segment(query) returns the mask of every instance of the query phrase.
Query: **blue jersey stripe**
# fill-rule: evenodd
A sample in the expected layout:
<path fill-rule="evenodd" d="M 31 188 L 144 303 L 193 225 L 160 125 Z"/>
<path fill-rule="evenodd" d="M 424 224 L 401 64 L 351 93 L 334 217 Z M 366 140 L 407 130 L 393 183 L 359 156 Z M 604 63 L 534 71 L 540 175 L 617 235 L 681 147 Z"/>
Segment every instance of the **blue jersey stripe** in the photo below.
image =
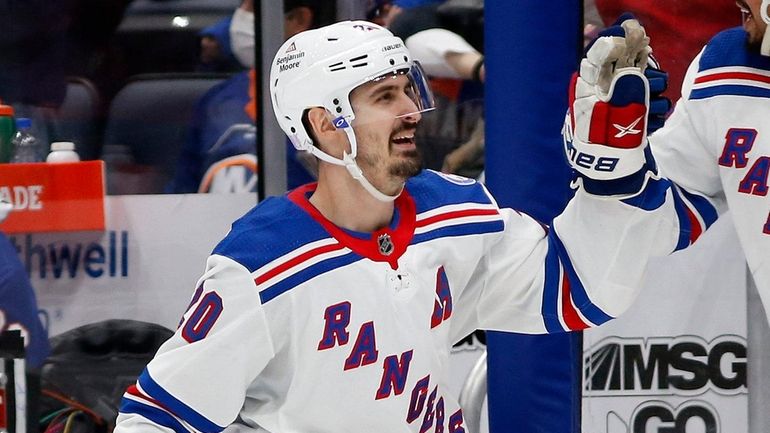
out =
<path fill-rule="evenodd" d="M 643 210 L 650 211 L 656 210 L 665 203 L 666 193 L 667 189 L 671 186 L 671 182 L 667 179 L 652 179 L 648 179 L 647 184 L 641 192 L 633 197 L 622 200 L 625 203 Z"/>
<path fill-rule="evenodd" d="M 677 188 L 672 188 L 675 209 L 680 226 L 679 237 L 677 244 L 674 251 L 678 251 L 687 247 L 690 245 L 691 222 L 687 214 L 686 206 Z"/>
<path fill-rule="evenodd" d="M 549 333 L 564 332 L 564 328 L 559 320 L 558 311 L 558 297 L 561 286 L 559 259 L 556 248 L 551 237 L 552 230 L 548 236 L 548 249 L 545 260 L 543 300 L 541 308 L 541 313 L 543 317 L 546 329 Z"/>
<path fill-rule="evenodd" d="M 501 219 L 496 221 L 480 222 L 461 224 L 443 227 L 423 233 L 415 235 L 412 240 L 412 245 L 444 237 L 453 237 L 500 232 L 505 228 Z"/>
<path fill-rule="evenodd" d="M 203 432 L 210 433 L 218 433 L 226 428 L 217 425 L 206 418 L 169 393 L 153 380 L 146 368 L 139 377 L 138 382 L 143 390 L 151 397 L 166 407 L 179 418 L 183 419 L 196 429 Z"/>
<path fill-rule="evenodd" d="M 746 85 L 718 85 L 692 90 L 689 97 L 690 100 L 696 100 L 709 98 L 719 96 L 742 96 L 766 98 L 770 98 L 770 89 Z"/>
<path fill-rule="evenodd" d="M 559 258 L 570 281 L 570 290 L 573 303 L 582 314 L 585 317 L 594 324 L 599 325 L 611 320 L 613 317 L 607 314 L 592 302 L 589 297 L 571 262 L 564 246 L 553 230 L 549 232 L 549 239 L 553 238 L 553 244 L 556 248 L 559 254 Z"/>
<path fill-rule="evenodd" d="M 131 413 L 139 415 L 158 425 L 171 429 L 177 433 L 190 433 L 178 420 L 168 413 L 162 410 L 124 397 L 121 402 L 120 412 L 127 414 Z"/>
<path fill-rule="evenodd" d="M 364 258 L 354 253 L 344 255 L 324 260 L 298 272 L 260 291 L 260 301 L 264 304 L 297 286 L 317 276 L 363 259 Z M 504 223 L 500 220 L 480 223 L 470 223 L 444 227 L 414 236 L 412 240 L 412 245 L 439 238 L 499 232 L 504 229 Z"/>
<path fill-rule="evenodd" d="M 321 261 L 290 276 L 270 286 L 259 293 L 262 304 L 265 304 L 271 300 L 299 285 L 315 277 L 355 262 L 364 258 L 352 252 L 344 255 L 331 258 Z"/>

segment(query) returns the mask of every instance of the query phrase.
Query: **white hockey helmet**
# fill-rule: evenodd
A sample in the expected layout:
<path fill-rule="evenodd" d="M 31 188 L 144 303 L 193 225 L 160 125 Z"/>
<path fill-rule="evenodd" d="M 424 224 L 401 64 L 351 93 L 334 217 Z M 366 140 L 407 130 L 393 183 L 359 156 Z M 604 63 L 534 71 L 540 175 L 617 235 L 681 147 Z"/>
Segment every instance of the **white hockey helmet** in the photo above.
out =
<path fill-rule="evenodd" d="M 387 196 L 374 189 L 363 176 L 355 161 L 357 150 L 357 142 L 351 125 L 355 117 L 349 98 L 350 94 L 356 87 L 389 74 L 406 74 L 410 80 L 415 105 L 420 112 L 435 108 L 433 96 L 423 72 L 418 63 L 414 61 L 402 40 L 383 27 L 364 21 L 346 21 L 300 33 L 287 40 L 278 51 L 272 63 L 270 75 L 270 89 L 273 107 L 278 122 L 297 150 L 307 151 L 327 162 L 345 167 L 368 191 L 380 200 L 392 200 L 396 196 Z M 314 107 L 323 107 L 334 116 L 333 125 L 344 130 L 350 143 L 350 153 L 345 152 L 342 159 L 328 154 L 313 144 L 312 136 L 305 129 L 302 120 L 305 111 Z"/>

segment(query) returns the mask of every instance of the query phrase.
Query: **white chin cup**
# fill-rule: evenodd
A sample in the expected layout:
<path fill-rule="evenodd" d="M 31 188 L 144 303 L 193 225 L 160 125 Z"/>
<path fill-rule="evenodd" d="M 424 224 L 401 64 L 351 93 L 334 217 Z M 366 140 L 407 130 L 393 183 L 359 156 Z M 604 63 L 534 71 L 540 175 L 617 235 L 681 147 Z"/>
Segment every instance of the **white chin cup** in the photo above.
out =
<path fill-rule="evenodd" d="M 766 27 L 761 44 L 760 51 L 762 55 L 766 56 L 770 56 L 770 33 Z M 768 15 L 768 8 L 770 8 L 770 0 L 763 0 L 760 7 L 760 12 L 762 20 L 768 25 L 770 25 L 770 15 Z"/>

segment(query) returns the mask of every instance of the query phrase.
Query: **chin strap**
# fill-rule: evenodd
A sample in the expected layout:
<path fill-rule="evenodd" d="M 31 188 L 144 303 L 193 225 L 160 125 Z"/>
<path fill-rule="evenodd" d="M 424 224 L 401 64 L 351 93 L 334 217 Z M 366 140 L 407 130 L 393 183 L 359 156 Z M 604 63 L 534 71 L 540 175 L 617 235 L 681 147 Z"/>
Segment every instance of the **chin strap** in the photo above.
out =
<path fill-rule="evenodd" d="M 326 153 L 319 148 L 314 146 L 310 147 L 310 152 L 321 160 L 336 165 L 340 165 L 345 167 L 350 175 L 363 186 L 366 191 L 376 199 L 382 202 L 393 202 L 403 191 L 404 185 L 402 185 L 398 192 L 394 195 L 386 195 L 377 189 L 367 180 L 355 159 L 357 151 L 357 143 L 353 129 L 349 126 L 343 128 L 351 145 L 351 153 L 343 152 L 343 159 L 336 158 Z"/>
<path fill-rule="evenodd" d="M 760 53 L 765 56 L 770 56 L 770 31 L 766 28 L 762 41 L 760 49 Z M 763 0 L 760 7 L 760 12 L 762 20 L 770 27 L 770 17 L 768 14 L 768 9 L 770 6 L 770 0 Z"/>
<path fill-rule="evenodd" d="M 404 186 L 402 185 L 398 192 L 394 195 L 390 196 L 383 193 L 378 190 L 367 180 L 359 166 L 357 164 L 354 158 L 346 152 L 344 152 L 343 157 L 344 165 L 350 175 L 362 185 L 366 191 L 376 199 L 383 202 L 392 202 L 400 195 L 403 190 Z"/>

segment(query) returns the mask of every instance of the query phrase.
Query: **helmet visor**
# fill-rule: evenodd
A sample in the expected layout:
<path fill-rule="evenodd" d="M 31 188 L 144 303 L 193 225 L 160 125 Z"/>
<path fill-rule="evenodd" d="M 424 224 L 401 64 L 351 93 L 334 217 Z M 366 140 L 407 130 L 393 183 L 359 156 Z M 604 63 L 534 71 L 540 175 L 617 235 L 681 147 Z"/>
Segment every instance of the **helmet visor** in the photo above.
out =
<path fill-rule="evenodd" d="M 406 73 L 412 88 L 411 91 L 412 95 L 411 95 L 420 113 L 430 111 L 436 109 L 435 99 L 430 86 L 426 75 L 422 67 L 418 61 L 414 61 L 412 66 Z"/>
<path fill-rule="evenodd" d="M 349 95 L 352 110 L 355 114 L 354 125 L 360 126 L 364 124 L 385 122 L 419 116 L 423 113 L 434 110 L 436 106 L 434 96 L 426 77 L 420 65 L 415 61 L 411 68 L 398 69 L 369 80 L 355 88 Z M 347 122 L 341 123 L 341 119 L 348 117 L 343 115 L 335 119 L 335 127 L 347 126 Z"/>
<path fill-rule="evenodd" d="M 405 93 L 409 96 L 417 109 L 409 112 L 398 115 L 397 117 L 404 117 L 433 110 L 436 108 L 435 99 L 425 73 L 419 62 L 414 61 L 412 67 L 408 69 L 400 69 L 377 77 L 369 81 L 371 83 L 378 83 L 401 75 L 406 76 L 408 83 Z"/>

